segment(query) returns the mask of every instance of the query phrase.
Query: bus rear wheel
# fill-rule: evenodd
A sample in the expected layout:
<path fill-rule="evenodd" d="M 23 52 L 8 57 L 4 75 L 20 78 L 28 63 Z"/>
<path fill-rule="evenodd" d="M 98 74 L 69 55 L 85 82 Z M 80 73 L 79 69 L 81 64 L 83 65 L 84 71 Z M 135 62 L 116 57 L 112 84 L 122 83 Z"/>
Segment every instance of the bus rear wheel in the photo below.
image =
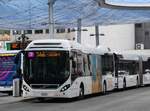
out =
<path fill-rule="evenodd" d="M 137 80 L 135 81 L 137 81 L 136 86 L 138 89 L 139 85 L 139 80 L 137 76 Z"/>
<path fill-rule="evenodd" d="M 125 91 L 126 87 L 126 81 L 124 79 L 123 84 L 123 88 Z"/>
<path fill-rule="evenodd" d="M 107 90 L 107 87 L 106 82 L 104 82 L 103 87 L 103 94 L 106 94 Z"/>
<path fill-rule="evenodd" d="M 79 91 L 79 99 L 83 99 L 84 97 L 84 87 L 85 86 L 81 85 Z"/>

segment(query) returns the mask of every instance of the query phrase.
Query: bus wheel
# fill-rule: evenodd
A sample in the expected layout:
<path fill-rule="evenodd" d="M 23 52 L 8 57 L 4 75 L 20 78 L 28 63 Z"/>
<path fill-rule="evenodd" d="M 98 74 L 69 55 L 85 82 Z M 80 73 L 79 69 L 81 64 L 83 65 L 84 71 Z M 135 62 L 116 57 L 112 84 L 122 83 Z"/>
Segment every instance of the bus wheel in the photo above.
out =
<path fill-rule="evenodd" d="M 136 86 L 138 89 L 139 85 L 139 79 L 137 77 L 137 81 Z"/>
<path fill-rule="evenodd" d="M 105 95 L 107 91 L 107 87 L 106 82 L 104 82 L 103 87 L 103 92 Z"/>
<path fill-rule="evenodd" d="M 123 89 L 126 89 L 126 80 L 124 78 L 123 85 Z"/>
<path fill-rule="evenodd" d="M 84 97 L 84 88 L 83 84 L 80 85 L 79 94 L 79 99 L 83 99 Z"/>

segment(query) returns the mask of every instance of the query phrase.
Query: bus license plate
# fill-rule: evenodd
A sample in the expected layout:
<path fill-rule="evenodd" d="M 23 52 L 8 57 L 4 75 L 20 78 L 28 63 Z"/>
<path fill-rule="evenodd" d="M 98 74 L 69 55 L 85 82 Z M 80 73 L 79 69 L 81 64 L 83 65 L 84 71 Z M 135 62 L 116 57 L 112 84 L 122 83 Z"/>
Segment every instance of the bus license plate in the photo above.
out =
<path fill-rule="evenodd" d="M 41 93 L 41 96 L 48 96 L 48 93 Z"/>

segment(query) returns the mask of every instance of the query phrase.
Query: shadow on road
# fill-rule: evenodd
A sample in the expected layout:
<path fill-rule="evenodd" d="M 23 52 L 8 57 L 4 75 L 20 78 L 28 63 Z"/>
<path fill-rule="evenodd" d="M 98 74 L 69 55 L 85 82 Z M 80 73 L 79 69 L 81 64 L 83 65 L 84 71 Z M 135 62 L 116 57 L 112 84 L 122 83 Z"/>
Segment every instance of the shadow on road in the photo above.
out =
<path fill-rule="evenodd" d="M 70 98 L 72 99 L 66 98 L 40 98 L 28 99 L 20 101 L 21 102 L 36 103 L 69 103 L 74 102 L 83 101 L 87 99 L 93 98 L 104 95 L 105 94 L 99 93 L 98 94 L 88 95 L 81 99 L 77 98 Z M 109 94 L 108 92 L 106 95 Z"/>
<path fill-rule="evenodd" d="M 138 89 L 134 87 L 129 88 L 123 89 L 111 91 L 106 93 L 107 94 L 100 93 L 96 94 L 88 95 L 81 99 L 75 98 L 68 99 L 60 98 L 40 98 L 26 99 L 19 101 L 21 102 L 36 103 L 69 103 L 74 102 L 83 101 L 87 99 L 89 99 L 89 100 L 93 98 L 96 98 L 101 96 L 105 96 L 109 95 L 113 93 L 117 93 L 131 91 L 135 89 Z M 149 84 L 148 86 L 140 87 L 140 89 L 147 87 L 149 87 Z"/>

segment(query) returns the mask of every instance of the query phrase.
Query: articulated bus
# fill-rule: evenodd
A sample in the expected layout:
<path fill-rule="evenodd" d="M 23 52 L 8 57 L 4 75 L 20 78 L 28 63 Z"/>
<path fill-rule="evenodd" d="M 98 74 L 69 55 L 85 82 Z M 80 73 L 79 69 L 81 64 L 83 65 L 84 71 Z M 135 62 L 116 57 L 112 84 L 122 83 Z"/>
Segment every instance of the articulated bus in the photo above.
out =
<path fill-rule="evenodd" d="M 37 40 L 30 43 L 27 47 L 21 54 L 21 72 L 23 76 L 23 82 L 22 87 L 23 93 L 23 97 L 40 97 L 63 98 L 67 98 L 82 97 L 86 95 L 98 93 L 109 91 L 116 89 L 121 89 L 135 86 L 139 86 L 145 84 L 150 84 L 150 63 L 149 54 L 128 52 L 129 53 L 115 53 L 111 52 L 108 48 L 101 47 L 93 48 L 86 48 L 75 42 L 66 40 L 58 40 L 52 39 L 54 40 Z"/>
<path fill-rule="evenodd" d="M 14 62 L 15 56 L 17 55 L 18 51 L 6 51 L 2 50 L 1 52 L 0 50 L 0 92 L 4 92 L 10 94 L 12 93 L 13 80 L 13 76 L 17 75 L 16 74 L 16 64 Z"/>
<path fill-rule="evenodd" d="M 66 98 L 81 97 L 85 95 L 103 92 L 110 91 L 114 89 L 115 88 L 114 69 L 114 55 L 106 48 L 105 50 L 100 48 L 85 48 L 80 45 L 80 44 L 66 40 L 38 40 L 31 42 L 28 46 L 22 53 L 23 57 L 21 57 L 23 62 L 21 68 L 23 76 L 23 83 L 22 88 L 24 97 L 50 97 L 55 98 L 59 97 L 62 98 Z"/>

